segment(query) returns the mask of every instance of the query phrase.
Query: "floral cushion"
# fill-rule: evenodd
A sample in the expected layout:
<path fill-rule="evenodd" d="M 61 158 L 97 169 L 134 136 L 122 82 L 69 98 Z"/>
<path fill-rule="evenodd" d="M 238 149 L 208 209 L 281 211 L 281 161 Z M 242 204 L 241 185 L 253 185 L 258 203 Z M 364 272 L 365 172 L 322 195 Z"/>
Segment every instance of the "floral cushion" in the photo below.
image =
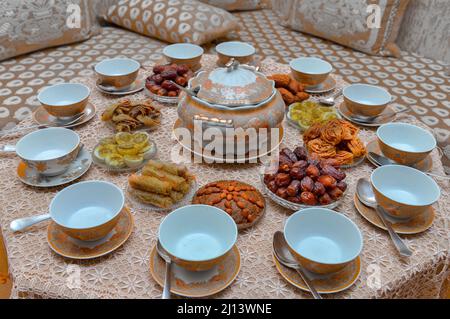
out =
<path fill-rule="evenodd" d="M 221 37 L 238 28 L 237 20 L 229 13 L 225 10 L 192 0 L 121 0 L 117 4 L 110 7 L 105 18 L 108 21 L 133 31 L 171 43 L 186 42 L 197 44 L 202 44 L 207 43 L 217 38 Z"/>
<path fill-rule="evenodd" d="M 395 43 L 404 13 L 409 0 L 356 0 L 352 1 L 342 0 L 278 0 L 273 2 L 273 9 L 279 16 L 280 24 L 289 28 L 324 38 L 349 47 L 371 54 L 385 56 L 399 56 L 400 51 Z"/>
<path fill-rule="evenodd" d="M 82 41 L 88 39 L 93 35 L 98 33 L 99 29 L 95 17 L 92 13 L 93 7 L 93 2 L 89 0 L 81 0 L 77 2 L 70 0 L 36 1 L 25 0 L 2 0 L 0 3 L 0 60 L 6 59 L 26 53 L 50 47 Z"/>

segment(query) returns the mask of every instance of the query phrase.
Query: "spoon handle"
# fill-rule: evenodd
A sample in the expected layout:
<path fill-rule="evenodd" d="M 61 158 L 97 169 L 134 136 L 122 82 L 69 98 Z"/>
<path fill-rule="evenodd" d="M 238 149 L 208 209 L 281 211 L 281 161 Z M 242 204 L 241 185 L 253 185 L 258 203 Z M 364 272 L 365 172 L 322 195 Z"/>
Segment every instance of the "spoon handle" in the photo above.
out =
<path fill-rule="evenodd" d="M 450 180 L 450 176 L 439 175 L 437 174 L 425 172 L 425 174 L 429 175 L 430 176 L 443 179 Z"/>
<path fill-rule="evenodd" d="M 10 229 L 15 232 L 21 231 L 37 223 L 50 219 L 50 214 L 42 214 L 44 215 L 32 216 L 34 217 L 29 217 L 13 220 L 10 225 Z"/>
<path fill-rule="evenodd" d="M 296 270 L 297 272 L 305 283 L 308 288 L 315 299 L 323 299 L 322 297 L 317 291 L 314 286 L 306 275 L 301 267 L 297 267 Z"/>
<path fill-rule="evenodd" d="M 15 145 L 5 145 L 0 147 L 0 152 L 10 153 L 14 153 L 16 150 L 16 149 Z"/>
<path fill-rule="evenodd" d="M 172 263 L 170 262 L 166 262 L 166 270 L 165 279 L 162 296 L 162 299 L 171 299 L 171 291 L 170 293 L 171 285 L 171 273 Z"/>
<path fill-rule="evenodd" d="M 390 236 L 395 246 L 401 255 L 406 257 L 410 257 L 413 253 L 407 246 L 400 237 L 393 229 L 390 222 L 386 219 L 384 215 L 385 213 L 384 209 L 378 205 L 377 204 L 376 211 L 377 213 L 380 218 L 387 229 Z"/>

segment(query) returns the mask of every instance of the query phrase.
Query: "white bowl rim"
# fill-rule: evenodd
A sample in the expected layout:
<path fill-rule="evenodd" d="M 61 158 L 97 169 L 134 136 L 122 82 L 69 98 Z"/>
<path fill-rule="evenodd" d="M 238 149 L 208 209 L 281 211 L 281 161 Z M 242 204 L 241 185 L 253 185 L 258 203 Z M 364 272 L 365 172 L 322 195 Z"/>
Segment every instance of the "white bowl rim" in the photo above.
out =
<path fill-rule="evenodd" d="M 293 247 L 289 242 L 286 236 L 286 228 L 290 220 L 296 216 L 300 214 L 315 214 L 310 211 L 320 210 L 326 212 L 330 214 L 336 214 L 341 218 L 345 220 L 351 225 L 358 235 L 360 239 L 360 244 L 357 253 L 352 256 L 342 261 L 335 263 L 329 263 L 312 259 L 308 257 L 303 257 L 314 262 L 326 265 L 337 265 L 350 262 L 351 261 L 358 257 L 361 253 L 364 245 L 363 241 L 363 237 L 361 232 L 357 225 L 348 217 L 343 214 L 333 210 L 325 208 L 315 207 L 308 208 L 302 209 L 294 213 L 286 220 L 283 231 L 284 236 L 287 243 L 290 247 L 292 249 L 302 256 L 297 250 L 293 248 Z"/>
<path fill-rule="evenodd" d="M 61 159 L 69 154 L 75 150 L 80 145 L 81 141 L 79 134 L 72 130 L 66 128 L 60 127 L 51 127 L 39 130 L 30 133 L 26 135 L 19 140 L 16 145 L 16 154 L 21 158 L 24 160 L 32 162 L 46 162 Z M 68 151 L 63 155 L 54 158 L 43 160 L 37 160 L 28 158 L 19 153 L 18 149 L 21 142 L 33 135 L 38 135 L 38 134 L 43 132 L 44 131 L 50 131 L 48 130 L 53 130 L 62 131 L 73 134 L 77 137 L 78 141 L 76 145 L 69 151 Z"/>
<path fill-rule="evenodd" d="M 212 209 L 218 213 L 222 213 L 231 221 L 234 226 L 234 239 L 231 244 L 227 248 L 222 250 L 224 251 L 216 256 L 207 259 L 193 259 L 181 258 L 171 251 L 165 247 L 163 242 L 160 240 L 161 244 L 166 251 L 172 255 L 185 261 L 192 262 L 206 262 L 217 258 L 224 255 L 231 250 L 236 243 L 238 234 L 238 230 L 235 222 L 233 218 L 223 210 L 217 207 L 208 205 L 198 204 L 194 204 L 192 205 L 187 205 L 176 209 L 169 214 L 164 217 L 160 224 L 158 231 L 158 241 L 161 236 L 160 231 L 161 233 L 161 227 L 167 218 L 174 213 L 181 210 L 185 209 L 189 207 L 204 207 Z"/>
<path fill-rule="evenodd" d="M 390 165 L 384 165 L 377 168 L 371 173 L 370 180 L 372 186 L 379 192 L 384 196 L 390 199 L 391 199 L 391 198 L 379 189 L 373 180 L 373 176 L 378 172 L 383 169 L 385 169 L 391 167 L 397 167 L 400 169 L 404 169 L 416 173 L 432 182 L 432 186 L 433 184 L 435 186 L 435 190 L 437 190 L 437 195 L 435 200 L 434 198 L 434 200 L 420 205 L 407 203 L 406 202 L 392 199 L 392 200 L 401 204 L 416 207 L 429 206 L 437 202 L 439 199 L 441 195 L 441 191 L 439 186 L 438 185 L 433 179 L 423 172 L 414 168 L 408 166 L 402 165 L 397 165 L 394 164 Z"/>
<path fill-rule="evenodd" d="M 217 52 L 225 56 L 232 57 L 246 57 L 251 56 L 256 53 L 256 48 L 250 44 L 245 42 L 239 41 L 226 41 L 228 42 L 223 42 L 219 44 L 215 47 L 216 52 Z M 251 51 L 251 53 L 245 54 L 236 54 L 238 53 L 229 54 L 222 51 L 220 50 L 224 47 L 230 44 L 238 44 L 244 46 Z"/>
<path fill-rule="evenodd" d="M 90 88 L 87 86 L 83 84 L 79 83 L 75 83 L 65 82 L 66 83 L 61 83 L 55 84 L 45 88 L 39 93 L 37 97 L 38 101 L 42 104 L 48 105 L 56 107 L 62 107 L 75 104 L 80 102 L 84 100 L 90 96 L 91 92 Z M 57 105 L 45 102 L 42 100 L 41 96 L 44 92 L 48 90 L 53 89 L 60 87 L 64 87 L 62 86 L 76 86 L 85 88 L 87 91 L 86 95 L 82 97 L 82 98 L 75 102 L 65 104 Z"/>
<path fill-rule="evenodd" d="M 343 97 L 355 103 L 362 104 L 360 105 L 367 106 L 375 106 L 384 105 L 389 103 L 392 102 L 392 96 L 387 89 L 384 88 L 380 86 L 373 85 L 361 83 L 354 83 L 356 84 L 351 84 L 345 87 L 342 91 Z M 386 102 L 381 104 L 367 103 L 366 102 L 362 103 L 360 101 L 350 98 L 347 94 L 346 96 L 346 92 L 349 88 L 353 88 L 354 87 L 365 87 L 382 91 L 388 98 Z"/>
<path fill-rule="evenodd" d="M 390 147 L 394 149 L 409 153 L 418 153 L 429 152 L 436 148 L 437 144 L 435 137 L 428 131 L 418 126 L 407 123 L 399 122 L 394 122 L 392 123 L 387 123 L 380 126 L 377 130 L 376 134 L 379 139 L 384 143 Z M 401 148 L 397 147 L 394 147 L 387 142 L 381 137 L 379 133 L 384 127 L 388 127 L 389 126 L 393 126 L 400 127 L 405 126 L 420 130 L 423 133 L 425 133 L 432 138 L 433 142 L 433 146 L 420 151 L 415 151 L 405 150 Z"/>
<path fill-rule="evenodd" d="M 110 76 L 114 77 L 119 76 L 124 76 L 129 75 L 137 71 L 141 66 L 141 64 L 137 61 L 133 59 L 129 58 L 123 58 L 118 57 L 114 58 L 111 58 L 105 59 L 99 62 L 95 65 L 94 70 L 97 74 L 104 76 Z M 135 68 L 131 71 L 127 73 L 117 74 L 107 74 L 99 72 L 97 68 L 101 64 L 113 61 L 121 61 L 119 60 L 125 61 L 129 61 L 135 64 Z"/>
<path fill-rule="evenodd" d="M 294 70 L 301 73 L 313 75 L 319 75 L 331 73 L 333 71 L 333 67 L 330 63 L 325 60 L 315 57 L 299 57 L 290 61 L 289 66 Z M 308 72 L 300 70 L 294 66 L 294 63 L 301 60 L 314 60 L 326 64 L 329 70 L 326 72 Z"/>
<path fill-rule="evenodd" d="M 121 188 L 111 182 L 99 180 L 90 180 L 76 183 L 64 188 L 55 195 L 50 204 L 49 208 L 49 212 L 51 216 L 52 221 L 61 226 L 67 228 L 80 230 L 81 229 L 89 229 L 97 227 L 105 224 L 109 222 L 115 218 L 119 214 L 120 214 L 124 207 L 125 203 L 125 196 Z M 122 203 L 121 207 L 108 221 L 95 225 L 95 224 L 89 227 L 74 227 L 65 225 L 62 223 L 57 221 L 55 217 L 52 213 L 52 207 L 54 203 L 61 193 L 68 191 L 78 186 L 85 184 L 95 184 L 107 184 L 118 190 L 122 197 Z"/>
<path fill-rule="evenodd" d="M 176 44 L 167 45 L 163 50 L 163 54 L 166 56 L 170 58 L 181 60 L 186 60 L 198 58 L 204 54 L 204 49 L 200 46 L 194 44 L 188 43 L 174 43 Z M 198 50 L 198 53 L 197 53 L 191 57 L 180 57 L 173 54 L 169 53 L 170 49 L 174 48 L 177 47 L 187 47 Z"/>

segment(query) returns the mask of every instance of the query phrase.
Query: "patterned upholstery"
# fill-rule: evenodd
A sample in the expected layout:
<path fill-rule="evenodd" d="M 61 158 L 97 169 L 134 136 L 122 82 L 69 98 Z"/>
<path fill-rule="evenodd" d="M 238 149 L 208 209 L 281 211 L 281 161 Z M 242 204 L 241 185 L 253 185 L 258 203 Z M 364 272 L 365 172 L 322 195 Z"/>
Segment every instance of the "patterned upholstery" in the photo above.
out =
<path fill-rule="evenodd" d="M 285 63 L 298 56 L 312 55 L 327 59 L 346 81 L 354 83 L 359 82 L 385 86 L 395 98 L 393 106 L 399 108 L 408 107 L 417 118 L 432 128 L 441 146 L 450 158 L 450 128 L 449 117 L 450 101 L 449 96 L 450 90 L 449 77 L 445 75 L 444 63 L 425 58 L 415 54 L 403 53 L 400 59 L 369 56 L 330 42 L 289 30 L 279 25 L 270 9 L 235 13 L 242 27 L 240 32 L 228 35 L 230 39 L 240 39 L 254 44 L 260 56 L 266 57 Z M 98 61 L 107 57 L 126 56 L 136 59 L 143 63 L 161 59 L 164 43 L 127 31 L 114 27 L 104 27 L 101 34 L 81 43 L 37 52 L 0 63 L 0 127 L 10 128 L 21 120 L 30 116 L 32 109 L 38 105 L 36 94 L 45 86 L 66 81 L 75 81 L 79 78 L 94 75 L 91 66 Z"/>

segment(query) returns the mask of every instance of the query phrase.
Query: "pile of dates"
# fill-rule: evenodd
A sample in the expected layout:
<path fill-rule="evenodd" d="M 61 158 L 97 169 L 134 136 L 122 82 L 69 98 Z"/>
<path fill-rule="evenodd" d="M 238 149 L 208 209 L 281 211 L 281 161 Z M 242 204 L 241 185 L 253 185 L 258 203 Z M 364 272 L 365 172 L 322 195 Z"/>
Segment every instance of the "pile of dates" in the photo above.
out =
<path fill-rule="evenodd" d="M 193 72 L 188 66 L 184 65 L 171 64 L 169 65 L 157 65 L 153 67 L 153 75 L 152 75 L 146 79 L 146 88 L 152 93 L 160 96 L 173 97 L 178 97 L 180 93 L 180 89 L 171 82 L 172 81 L 183 87 L 187 86 L 189 81 L 193 76 Z"/>
<path fill-rule="evenodd" d="M 308 155 L 305 147 L 298 147 L 293 151 L 288 148 L 281 149 L 279 156 L 279 163 L 278 172 L 264 175 L 264 182 L 269 190 L 278 196 L 293 203 L 308 205 L 312 206 L 317 205 L 327 205 L 341 198 L 348 186 L 344 181 L 346 174 L 340 170 L 338 165 L 332 160 L 320 160 L 316 154 Z"/>

